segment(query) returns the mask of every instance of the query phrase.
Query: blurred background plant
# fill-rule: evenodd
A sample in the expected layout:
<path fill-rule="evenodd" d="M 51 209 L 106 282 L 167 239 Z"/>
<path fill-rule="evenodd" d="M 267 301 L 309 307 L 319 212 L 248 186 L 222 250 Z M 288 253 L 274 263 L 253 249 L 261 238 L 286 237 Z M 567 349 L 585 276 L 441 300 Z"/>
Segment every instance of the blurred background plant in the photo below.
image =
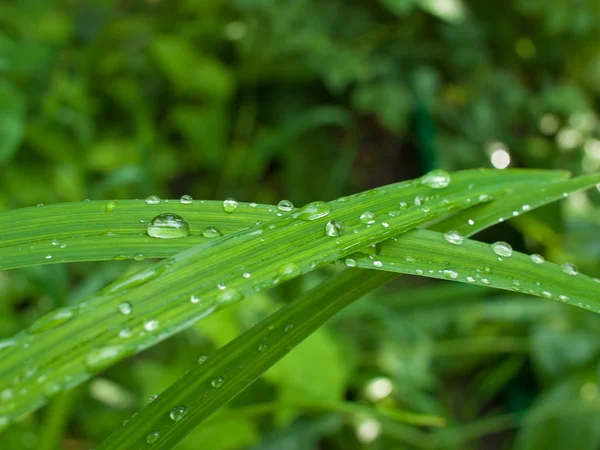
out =
<path fill-rule="evenodd" d="M 592 0 L 510 0 L 502 2 L 447 0 L 87 0 L 8 0 L 0 5 L 0 209 L 79 200 L 182 196 L 276 203 L 284 197 L 300 205 L 418 176 L 431 168 L 522 167 L 566 169 L 578 174 L 600 170 L 600 125 L 597 112 L 600 96 L 600 2 Z M 362 300 L 306 341 L 227 408 L 188 437 L 177 449 L 315 450 L 445 448 L 451 449 L 592 450 L 600 448 L 600 317 L 561 304 L 469 286 L 406 277 Z M 329 274 L 325 268 L 207 318 L 185 332 L 113 368 L 2 433 L 2 449 L 87 449 L 95 445 L 204 355 L 223 345 L 298 293 Z M 600 275 L 599 194 L 594 189 L 497 226 L 476 237 L 483 241 L 505 240 L 521 251 L 540 253 L 554 262 L 574 261 L 585 274 Z M 11 336 L 54 307 L 70 304 L 144 262 L 117 261 L 40 267 L 0 272 L 0 337 Z M 341 400 L 442 415 L 449 421 L 445 428 L 416 434 L 400 425 L 326 407 Z M 323 406 L 306 410 L 306 400 Z M 257 403 L 272 405 L 256 411 Z"/>

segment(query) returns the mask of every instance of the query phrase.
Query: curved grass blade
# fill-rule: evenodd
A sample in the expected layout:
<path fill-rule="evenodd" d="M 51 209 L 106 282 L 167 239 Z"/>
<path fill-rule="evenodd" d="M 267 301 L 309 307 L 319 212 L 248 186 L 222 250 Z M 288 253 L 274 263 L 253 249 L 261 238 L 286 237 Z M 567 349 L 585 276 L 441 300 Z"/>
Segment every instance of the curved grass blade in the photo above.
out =
<path fill-rule="evenodd" d="M 130 449 L 169 449 L 205 419 L 244 389 L 295 346 L 311 334 L 338 311 L 374 288 L 395 278 L 395 274 L 383 272 L 353 271 L 347 270 L 341 272 L 268 317 L 262 322 L 219 350 L 202 364 L 193 368 L 152 402 L 144 408 L 122 428 L 105 440 L 97 449 L 123 450 Z M 402 413 L 402 421 L 415 424 L 441 425 L 440 418 L 408 413 Z M 177 420 L 172 419 L 173 411 Z M 241 360 L 245 364 L 240 367 Z"/>
<path fill-rule="evenodd" d="M 369 191 L 332 202 L 314 204 L 247 230 L 242 230 L 187 250 L 141 271 L 117 281 L 75 307 L 56 311 L 42 318 L 28 329 L 0 345 L 0 389 L 5 400 L 0 405 L 0 416 L 6 424 L 24 413 L 40 406 L 61 390 L 75 386 L 95 373 L 170 336 L 216 310 L 239 300 L 248 295 L 275 285 L 453 211 L 486 201 L 516 184 L 527 185 L 533 179 L 530 171 L 501 172 L 490 170 L 476 170 L 455 173 L 451 185 L 443 189 L 433 189 L 416 180 Z M 340 236 L 325 235 L 325 224 L 330 219 L 346 223 L 346 232 Z M 368 223 L 359 217 L 367 210 L 382 222 Z M 412 206 L 399 211 L 399 201 L 413 202 Z"/>
<path fill-rule="evenodd" d="M 183 203 L 179 200 L 164 200 L 159 203 L 148 204 L 142 200 L 118 200 L 114 201 L 92 201 L 24 208 L 0 213 L 0 270 L 35 265 L 85 261 L 161 258 L 171 256 L 188 248 L 205 243 L 212 239 L 203 236 L 203 231 L 208 227 L 215 227 L 225 235 L 277 218 L 285 213 L 273 206 L 239 202 L 234 214 L 227 214 L 223 208 L 223 202 L 197 200 L 190 203 Z M 190 226 L 191 235 L 185 239 L 156 239 L 147 235 L 147 226 L 153 218 L 164 213 L 176 214 L 184 218 Z M 567 173 L 556 171 L 515 170 L 501 173 L 508 178 L 520 177 L 529 183 L 531 189 L 548 181 L 564 179 Z M 507 185 L 506 192 L 500 193 L 504 198 L 516 191 Z M 501 176 L 495 171 L 487 170 L 481 173 Z M 530 189 L 520 189 L 515 192 L 529 192 Z M 414 203 L 414 198 L 408 198 L 407 202 Z"/>
<path fill-rule="evenodd" d="M 452 235 L 454 243 L 449 242 L 442 233 L 426 230 L 412 230 L 384 243 L 379 254 L 346 259 L 346 265 L 350 261 L 352 266 L 382 270 L 481 285 L 557 300 L 598 313 L 600 313 L 600 281 L 582 274 L 577 274 L 571 266 L 562 266 L 534 257 L 513 251 L 504 244 L 497 246 L 460 238 Z"/>

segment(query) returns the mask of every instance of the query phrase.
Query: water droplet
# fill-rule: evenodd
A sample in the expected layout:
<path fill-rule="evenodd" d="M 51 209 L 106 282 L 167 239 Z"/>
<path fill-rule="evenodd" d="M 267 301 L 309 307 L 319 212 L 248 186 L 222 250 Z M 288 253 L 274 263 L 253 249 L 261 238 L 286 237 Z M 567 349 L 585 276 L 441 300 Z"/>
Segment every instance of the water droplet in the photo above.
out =
<path fill-rule="evenodd" d="M 52 259 L 52 255 L 49 254 L 44 258 L 48 259 Z"/>
<path fill-rule="evenodd" d="M 345 228 L 345 224 L 343 222 L 336 220 L 331 220 L 326 223 L 325 228 L 325 234 L 328 236 L 333 237 L 337 237 L 342 235 Z"/>
<path fill-rule="evenodd" d="M 456 245 L 461 245 L 463 242 L 464 238 L 461 234 L 456 231 L 452 230 L 447 232 L 443 235 L 445 240 L 450 243 Z"/>
<path fill-rule="evenodd" d="M 180 199 L 180 203 L 185 204 L 192 204 L 193 202 L 193 200 L 191 196 L 189 195 L 182 195 Z"/>
<path fill-rule="evenodd" d="M 522 210 L 525 212 L 531 210 L 531 206 L 529 204 L 525 204 L 522 206 Z"/>
<path fill-rule="evenodd" d="M 399 204 L 399 208 L 403 210 L 407 209 L 409 206 L 409 204 L 405 201 L 400 201 Z"/>
<path fill-rule="evenodd" d="M 286 333 L 287 333 L 293 330 L 294 326 L 294 324 L 289 324 L 285 326 L 284 331 Z"/>
<path fill-rule="evenodd" d="M 296 263 L 290 262 L 286 263 L 279 267 L 277 274 L 277 278 L 281 281 L 285 281 L 294 278 L 302 273 L 301 269 Z"/>
<path fill-rule="evenodd" d="M 142 253 L 138 253 L 132 257 L 136 261 L 141 261 L 145 260 L 146 256 Z"/>
<path fill-rule="evenodd" d="M 188 413 L 188 409 L 186 406 L 180 405 L 181 406 L 177 406 L 171 410 L 169 415 L 171 419 L 175 422 L 177 422 L 184 418 L 187 413 Z"/>
<path fill-rule="evenodd" d="M 499 241 L 492 244 L 491 243 L 491 247 L 494 253 L 499 256 L 504 257 L 510 257 L 512 254 L 513 250 L 511 246 L 507 243 L 502 241 Z"/>
<path fill-rule="evenodd" d="M 281 211 L 288 212 L 292 211 L 294 207 L 291 201 L 287 200 L 282 200 L 277 204 L 277 208 Z"/>
<path fill-rule="evenodd" d="M 195 295 L 191 295 L 190 298 L 190 302 L 194 304 L 196 304 L 200 302 L 200 297 L 199 297 Z"/>
<path fill-rule="evenodd" d="M 541 264 L 545 262 L 545 258 L 542 255 L 538 254 L 532 254 L 531 253 L 530 258 L 533 262 L 537 264 Z"/>
<path fill-rule="evenodd" d="M 419 195 L 416 195 L 414 199 L 414 204 L 417 206 L 421 206 L 425 202 L 425 198 L 423 196 Z"/>
<path fill-rule="evenodd" d="M 472 226 L 476 223 L 475 222 L 473 219 L 469 219 L 468 222 L 469 225 Z"/>
<path fill-rule="evenodd" d="M 373 261 L 373 265 L 376 267 L 383 267 L 383 265 L 382 261 L 378 260 L 374 260 L 376 261 Z"/>
<path fill-rule="evenodd" d="M 148 331 L 153 331 L 157 329 L 159 324 L 158 320 L 154 319 L 150 319 L 152 320 L 146 320 L 144 323 L 144 329 Z"/>
<path fill-rule="evenodd" d="M 451 179 L 450 175 L 447 171 L 437 169 L 430 172 L 421 177 L 421 184 L 422 184 L 434 189 L 439 189 L 447 187 L 450 183 Z"/>
<path fill-rule="evenodd" d="M 212 226 L 208 226 L 210 227 L 207 227 L 203 230 L 202 235 L 207 238 L 217 238 L 222 236 L 222 234 L 218 228 Z"/>
<path fill-rule="evenodd" d="M 292 218 L 298 219 L 306 221 L 310 221 L 315 220 L 328 215 L 332 209 L 331 205 L 329 203 L 320 201 L 316 201 L 308 204 L 304 206 L 292 214 Z"/>
<path fill-rule="evenodd" d="M 78 308 L 64 308 L 66 309 L 61 309 L 48 314 L 42 317 L 33 323 L 29 328 L 29 333 L 40 333 L 45 331 L 56 327 L 65 323 L 73 318 L 77 314 Z"/>
<path fill-rule="evenodd" d="M 578 273 L 578 271 L 575 265 L 568 263 L 566 263 L 561 265 L 561 270 L 565 273 L 569 275 L 577 275 Z"/>
<path fill-rule="evenodd" d="M 365 211 L 360 215 L 359 220 L 363 223 L 370 225 L 375 223 L 375 215 L 374 213 L 369 211 Z"/>
<path fill-rule="evenodd" d="M 125 315 L 129 315 L 132 311 L 132 306 L 130 302 L 123 302 L 118 305 L 118 309 L 121 314 Z"/>
<path fill-rule="evenodd" d="M 238 206 L 238 202 L 233 198 L 227 198 L 223 203 L 223 210 L 227 213 L 232 213 L 236 210 Z"/>
<path fill-rule="evenodd" d="M 223 386 L 225 380 L 224 379 L 222 376 L 220 376 L 213 378 L 211 381 L 211 385 L 213 388 L 217 388 L 217 389 Z"/>
<path fill-rule="evenodd" d="M 476 281 L 474 277 L 470 276 L 467 276 L 466 279 L 466 281 L 470 283 L 474 283 Z"/>
<path fill-rule="evenodd" d="M 422 269 L 415 269 L 415 274 L 419 275 L 423 275 L 423 273 L 424 273 Z"/>
<path fill-rule="evenodd" d="M 203 364 L 208 360 L 208 356 L 204 355 L 203 355 L 198 358 L 198 364 Z"/>
<path fill-rule="evenodd" d="M 564 295 L 559 295 L 559 300 L 561 300 L 563 302 L 567 302 L 571 299 L 568 296 Z"/>
<path fill-rule="evenodd" d="M 148 224 L 147 231 L 148 235 L 152 237 L 166 239 L 186 237 L 190 235 L 190 229 L 188 224 L 180 215 L 169 213 L 165 213 L 157 216 Z"/>
<path fill-rule="evenodd" d="M 268 345 L 266 344 L 260 344 L 258 348 L 258 349 L 260 352 L 264 352 L 268 347 Z"/>
<path fill-rule="evenodd" d="M 488 285 L 490 284 L 490 281 L 486 278 L 482 278 L 481 281 L 483 284 Z"/>
<path fill-rule="evenodd" d="M 126 328 L 121 329 L 119 332 L 119 338 L 124 339 L 126 339 L 132 336 L 132 332 L 131 329 L 126 327 Z"/>
<path fill-rule="evenodd" d="M 450 279 L 454 279 L 458 278 L 458 273 L 453 269 L 444 269 L 443 272 L 444 277 Z"/>
<path fill-rule="evenodd" d="M 249 272 L 245 272 L 242 274 L 243 278 L 249 279 L 251 277 L 251 273 Z"/>
<path fill-rule="evenodd" d="M 158 395 L 156 394 L 154 394 L 150 396 L 149 395 L 148 402 L 151 403 L 157 399 L 158 397 Z"/>
<path fill-rule="evenodd" d="M 552 293 L 550 291 L 544 290 L 541 292 L 541 296 L 547 298 L 552 298 Z"/>
<path fill-rule="evenodd" d="M 243 296 L 238 290 L 231 288 L 225 288 L 219 296 L 219 302 L 222 303 L 235 302 L 240 300 L 244 297 Z"/>
<path fill-rule="evenodd" d="M 105 208 L 106 214 L 110 214 L 117 206 L 117 203 L 114 201 L 108 201 Z"/>
<path fill-rule="evenodd" d="M 344 260 L 344 264 L 348 267 L 355 267 L 357 266 L 357 262 L 355 259 L 351 258 L 347 258 Z"/>
<path fill-rule="evenodd" d="M 123 358 L 131 354 L 136 350 L 133 346 L 119 345 L 115 346 L 109 346 L 92 349 L 86 356 L 86 366 L 89 371 L 94 372 L 100 371 L 112 365 Z"/>
<path fill-rule="evenodd" d="M 149 195 L 145 200 L 146 204 L 152 205 L 159 204 L 161 200 L 160 199 L 158 196 L 154 195 Z"/>
<path fill-rule="evenodd" d="M 145 439 L 147 444 L 152 444 L 156 442 L 159 438 L 160 436 L 160 432 L 158 431 L 153 431 L 146 435 L 146 439 Z"/>

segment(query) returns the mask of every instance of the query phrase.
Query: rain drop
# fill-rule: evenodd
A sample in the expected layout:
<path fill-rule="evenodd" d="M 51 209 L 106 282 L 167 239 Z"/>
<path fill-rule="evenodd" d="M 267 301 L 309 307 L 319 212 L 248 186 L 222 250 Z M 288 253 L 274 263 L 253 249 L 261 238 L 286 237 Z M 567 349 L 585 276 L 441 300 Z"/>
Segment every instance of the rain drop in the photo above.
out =
<path fill-rule="evenodd" d="M 203 364 L 208 360 L 208 356 L 204 355 L 203 355 L 198 358 L 198 364 Z"/>
<path fill-rule="evenodd" d="M 69 308 L 65 309 L 61 309 L 46 315 L 42 317 L 36 321 L 30 326 L 29 331 L 31 333 L 39 333 L 56 327 L 63 324 L 68 321 L 72 319 L 76 314 L 78 310 L 73 308 Z"/>
<path fill-rule="evenodd" d="M 343 222 L 336 220 L 331 220 L 326 223 L 325 228 L 325 234 L 328 236 L 333 237 L 337 237 L 342 235 L 345 228 L 345 224 Z"/>
<path fill-rule="evenodd" d="M 187 407 L 181 405 L 176 407 L 171 410 L 169 415 L 171 419 L 175 422 L 177 422 L 184 418 L 188 411 Z"/>
<path fill-rule="evenodd" d="M 499 256 L 504 257 L 509 257 L 512 255 L 513 251 L 512 247 L 507 243 L 505 242 L 499 241 L 492 244 L 491 243 L 491 247 L 494 253 Z"/>
<path fill-rule="evenodd" d="M 291 201 L 287 200 L 282 200 L 277 204 L 277 208 L 281 211 L 288 212 L 292 211 L 294 207 Z"/>
<path fill-rule="evenodd" d="M 530 258 L 535 264 L 541 264 L 545 262 L 545 260 L 543 256 L 539 254 L 532 254 L 531 253 Z"/>
<path fill-rule="evenodd" d="M 191 196 L 186 194 L 187 195 L 182 195 L 180 199 L 180 203 L 185 204 L 192 204 L 193 202 L 193 200 Z"/>
<path fill-rule="evenodd" d="M 376 260 L 372 262 L 375 267 L 383 267 L 383 265 L 382 261 Z"/>
<path fill-rule="evenodd" d="M 211 381 L 211 385 L 212 387 L 217 389 L 223 386 L 225 380 L 224 379 L 222 376 L 220 376 L 213 378 Z"/>
<path fill-rule="evenodd" d="M 158 431 L 154 431 L 146 435 L 146 443 L 148 444 L 152 444 L 156 442 L 159 438 L 160 436 L 160 432 Z"/>
<path fill-rule="evenodd" d="M 238 202 L 233 198 L 227 198 L 223 203 L 223 210 L 227 213 L 232 213 L 236 210 L 238 206 Z"/>
<path fill-rule="evenodd" d="M 218 228 L 212 226 L 208 226 L 210 227 L 206 227 L 202 232 L 202 235 L 207 238 L 217 238 L 222 236 L 222 234 Z"/>
<path fill-rule="evenodd" d="M 409 204 L 405 201 L 400 201 L 399 204 L 400 209 L 404 210 L 408 208 L 409 206 Z"/>
<path fill-rule="evenodd" d="M 450 279 L 454 279 L 458 278 L 458 273 L 453 269 L 444 269 L 443 272 L 444 277 Z"/>
<path fill-rule="evenodd" d="M 121 345 L 122 346 L 109 346 L 92 349 L 86 357 L 86 366 L 89 371 L 94 372 L 100 371 L 112 365 L 124 357 L 130 354 L 134 351 L 134 347 Z"/>
<path fill-rule="evenodd" d="M 290 262 L 286 263 L 279 267 L 277 275 L 278 279 L 282 281 L 288 280 L 294 278 L 302 273 L 301 269 L 296 263 Z"/>
<path fill-rule="evenodd" d="M 148 331 L 153 331 L 157 329 L 159 324 L 157 320 L 153 319 L 145 321 L 144 325 L 144 329 Z"/>
<path fill-rule="evenodd" d="M 129 315 L 132 311 L 132 307 L 131 303 L 126 301 L 127 302 L 123 302 L 118 305 L 118 310 L 121 314 L 125 315 Z"/>
<path fill-rule="evenodd" d="M 355 259 L 351 258 L 347 258 L 344 260 L 344 264 L 348 267 L 355 267 L 357 266 L 357 262 Z"/>
<path fill-rule="evenodd" d="M 424 175 L 421 179 L 421 184 L 422 184 L 431 188 L 436 189 L 446 188 L 450 184 L 451 178 L 449 173 L 443 170 L 436 169 Z"/>
<path fill-rule="evenodd" d="M 452 230 L 447 232 L 443 235 L 445 240 L 450 243 L 456 245 L 461 245 L 463 242 L 464 238 L 461 234 L 456 231 Z"/>
<path fill-rule="evenodd" d="M 552 293 L 550 291 L 544 290 L 541 292 L 541 296 L 547 298 L 552 298 Z"/>
<path fill-rule="evenodd" d="M 189 225 L 180 215 L 169 213 L 165 213 L 157 216 L 148 224 L 147 231 L 148 235 L 152 237 L 165 239 L 180 238 L 186 237 L 190 235 L 190 230 Z"/>
<path fill-rule="evenodd" d="M 117 206 L 116 202 L 114 201 L 109 201 L 106 205 L 105 209 L 106 213 L 106 214 L 110 214 Z"/>
<path fill-rule="evenodd" d="M 145 200 L 146 204 L 152 205 L 159 204 L 161 200 L 160 199 L 158 196 L 154 195 L 149 195 Z"/>
<path fill-rule="evenodd" d="M 578 271 L 575 265 L 568 263 L 566 263 L 561 265 L 561 270 L 565 273 L 569 275 L 577 275 L 578 273 Z"/>
<path fill-rule="evenodd" d="M 266 344 L 260 344 L 258 348 L 258 349 L 260 352 L 264 352 L 268 347 L 268 345 Z"/>
<path fill-rule="evenodd" d="M 361 222 L 369 225 L 375 223 L 375 214 L 369 211 L 365 211 L 360 215 L 359 219 Z"/>

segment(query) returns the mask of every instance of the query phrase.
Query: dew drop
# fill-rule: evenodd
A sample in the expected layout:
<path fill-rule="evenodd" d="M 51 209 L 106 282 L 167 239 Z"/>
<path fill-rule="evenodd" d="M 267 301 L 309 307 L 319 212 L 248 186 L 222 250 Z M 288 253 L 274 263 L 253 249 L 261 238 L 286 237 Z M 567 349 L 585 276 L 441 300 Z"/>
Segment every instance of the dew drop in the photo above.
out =
<path fill-rule="evenodd" d="M 414 201 L 413 199 L 414 205 L 419 206 L 423 205 L 424 201 L 425 203 L 425 199 L 423 196 L 419 195 L 417 195 L 416 197 L 415 195 Z"/>
<path fill-rule="evenodd" d="M 158 397 L 158 395 L 156 394 L 154 394 L 150 396 L 149 395 L 148 402 L 151 403 L 157 399 Z"/>
<path fill-rule="evenodd" d="M 369 211 L 365 211 L 360 215 L 359 220 L 363 223 L 370 225 L 374 223 L 375 223 L 375 215 L 374 213 Z"/>
<path fill-rule="evenodd" d="M 211 385 L 212 387 L 217 389 L 223 386 L 225 380 L 224 379 L 222 376 L 220 376 L 213 378 L 211 381 Z"/>
<path fill-rule="evenodd" d="M 378 267 L 383 267 L 383 265 L 382 261 L 378 260 L 374 260 L 376 261 L 373 261 L 373 266 Z"/>
<path fill-rule="evenodd" d="M 115 346 L 109 346 L 92 349 L 86 356 L 86 366 L 89 371 L 94 372 L 100 371 L 112 365 L 126 356 L 134 352 L 134 346 L 117 345 Z"/>
<path fill-rule="evenodd" d="M 203 364 L 208 360 L 208 356 L 204 355 L 203 355 L 198 358 L 198 364 Z"/>
<path fill-rule="evenodd" d="M 452 230 L 447 232 L 443 235 L 445 240 L 450 243 L 456 245 L 461 245 L 463 242 L 464 238 L 461 234 L 456 231 Z"/>
<path fill-rule="evenodd" d="M 298 219 L 306 221 L 310 221 L 315 220 L 328 215 L 332 209 L 331 205 L 329 203 L 320 201 L 316 201 L 308 204 L 293 213 L 292 218 Z"/>
<path fill-rule="evenodd" d="M 424 273 L 422 269 L 415 269 L 415 274 L 419 275 L 423 275 L 423 273 Z"/>
<path fill-rule="evenodd" d="M 498 241 L 490 245 L 494 253 L 499 256 L 504 257 L 509 257 L 512 255 L 513 251 L 512 247 L 507 243 L 502 241 Z"/>
<path fill-rule="evenodd" d="M 294 207 L 291 201 L 287 200 L 281 200 L 277 205 L 278 210 L 286 212 L 288 212 L 292 211 Z"/>
<path fill-rule="evenodd" d="M 575 265 L 568 263 L 566 263 L 561 265 L 561 270 L 565 273 L 569 275 L 577 275 L 578 273 L 578 271 Z"/>
<path fill-rule="evenodd" d="M 159 324 L 159 323 L 156 319 L 152 319 L 144 322 L 144 329 L 148 331 L 153 331 L 157 329 Z"/>
<path fill-rule="evenodd" d="M 147 444 L 152 444 L 156 442 L 159 438 L 160 436 L 160 432 L 158 431 L 153 431 L 146 435 L 146 439 L 145 439 Z"/>
<path fill-rule="evenodd" d="M 458 273 L 453 269 L 444 269 L 443 272 L 444 277 L 450 279 L 454 279 L 458 278 Z"/>
<path fill-rule="evenodd" d="M 331 220 L 326 223 L 325 228 L 325 234 L 328 236 L 333 237 L 337 237 L 342 235 L 344 231 L 346 225 L 342 222 L 337 220 Z"/>
<path fill-rule="evenodd" d="M 294 324 L 289 324 L 285 326 L 284 331 L 286 333 L 287 333 L 293 330 L 294 326 Z"/>
<path fill-rule="evenodd" d="M 223 203 L 223 210 L 227 213 L 232 213 L 236 210 L 238 206 L 238 202 L 233 198 L 227 198 Z"/>
<path fill-rule="evenodd" d="M 40 333 L 59 326 L 65 323 L 73 318 L 77 314 L 78 308 L 65 308 L 53 312 L 42 317 L 36 321 L 30 326 L 29 331 L 31 333 Z"/>
<path fill-rule="evenodd" d="M 147 231 L 148 235 L 152 237 L 165 239 L 180 238 L 186 237 L 190 235 L 190 230 L 189 225 L 180 215 L 169 213 L 165 213 L 157 216 L 148 224 Z"/>
<path fill-rule="evenodd" d="M 550 291 L 544 290 L 541 292 L 541 296 L 545 298 L 552 298 L 552 293 Z"/>
<path fill-rule="evenodd" d="M 467 276 L 466 279 L 466 281 L 470 283 L 474 283 L 476 281 L 474 277 L 470 276 Z"/>
<path fill-rule="evenodd" d="M 469 219 L 468 222 L 469 225 L 472 226 L 476 223 L 475 222 L 473 219 Z"/>
<path fill-rule="evenodd" d="M 158 196 L 154 195 L 149 195 L 145 200 L 146 204 L 152 205 L 159 204 L 161 200 L 160 199 Z"/>
<path fill-rule="evenodd" d="M 226 289 L 222 291 L 218 298 L 220 303 L 224 303 L 235 302 L 240 300 L 244 297 L 243 296 L 238 290 L 231 288 L 226 288 Z"/>
<path fill-rule="evenodd" d="M 200 302 L 200 297 L 199 297 L 195 295 L 191 295 L 190 298 L 190 302 L 194 304 L 196 304 Z"/>
<path fill-rule="evenodd" d="M 560 294 L 562 295 L 559 295 L 559 300 L 563 302 L 567 302 L 571 299 L 568 296 L 564 295 Z"/>
<path fill-rule="evenodd" d="M 286 263 L 279 267 L 277 274 L 277 278 L 281 281 L 285 281 L 294 278 L 302 273 L 301 269 L 296 263 L 290 262 Z"/>
<path fill-rule="evenodd" d="M 202 235 L 207 238 L 217 238 L 222 236 L 222 234 L 219 229 L 213 226 L 208 226 L 210 227 L 206 227 L 202 232 Z"/>
<path fill-rule="evenodd" d="M 118 305 L 118 310 L 121 314 L 125 315 L 129 315 L 132 311 L 132 307 L 131 303 L 126 301 L 127 302 L 123 302 Z"/>
<path fill-rule="evenodd" d="M 180 199 L 180 203 L 185 204 L 192 204 L 193 202 L 193 200 L 191 196 L 186 194 L 187 195 L 182 195 Z"/>
<path fill-rule="evenodd" d="M 117 205 L 118 204 L 114 201 L 108 201 L 105 207 L 106 214 L 109 214 L 116 209 Z"/>
<path fill-rule="evenodd" d="M 355 267 L 357 266 L 357 262 L 355 259 L 351 258 L 347 258 L 344 260 L 344 264 L 348 267 Z"/>
<path fill-rule="evenodd" d="M 126 328 L 121 329 L 119 332 L 119 338 L 124 339 L 130 338 L 132 336 L 132 332 L 131 329 L 126 327 Z"/>
<path fill-rule="evenodd" d="M 449 173 L 443 170 L 438 169 L 430 172 L 421 177 L 421 184 L 422 184 L 431 188 L 436 189 L 446 188 L 450 184 L 451 178 Z"/>
<path fill-rule="evenodd" d="M 260 344 L 258 348 L 258 349 L 260 352 L 264 352 L 268 347 L 268 345 L 266 344 Z"/>
<path fill-rule="evenodd" d="M 545 258 L 542 255 L 538 254 L 532 254 L 531 253 L 530 258 L 535 264 L 541 264 L 545 262 Z"/>
<path fill-rule="evenodd" d="M 404 210 L 408 208 L 409 206 L 409 204 L 405 201 L 400 201 L 399 204 L 399 208 L 402 210 Z"/>
<path fill-rule="evenodd" d="M 171 419 L 175 422 L 177 422 L 184 418 L 187 413 L 188 413 L 188 409 L 186 406 L 180 405 L 181 406 L 177 406 L 171 410 L 169 415 Z"/>

